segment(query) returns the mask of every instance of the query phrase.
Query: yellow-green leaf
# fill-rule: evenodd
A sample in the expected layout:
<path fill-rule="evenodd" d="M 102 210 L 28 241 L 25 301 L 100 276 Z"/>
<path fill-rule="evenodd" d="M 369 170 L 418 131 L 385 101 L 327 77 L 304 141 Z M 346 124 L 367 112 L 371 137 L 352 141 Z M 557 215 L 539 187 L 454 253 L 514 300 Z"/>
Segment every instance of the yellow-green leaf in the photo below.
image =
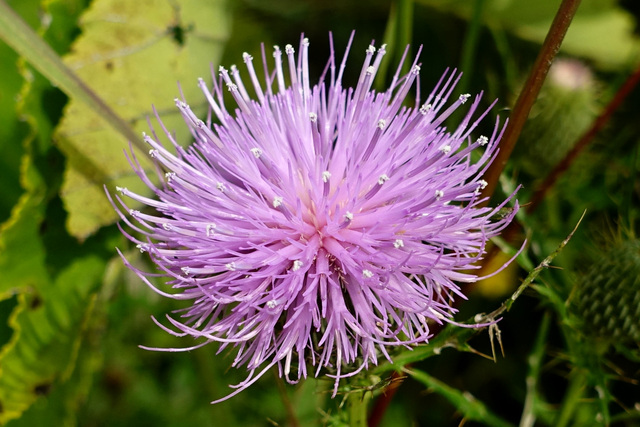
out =
<path fill-rule="evenodd" d="M 203 98 L 196 84 L 198 77 L 210 78 L 210 64 L 219 61 L 229 30 L 227 6 L 225 0 L 205 2 L 194 0 L 171 2 L 164 0 L 95 0 L 81 19 L 82 35 L 77 39 L 70 54 L 63 59 L 112 109 L 131 124 L 137 132 L 149 131 L 145 118 L 152 115 L 152 103 L 162 114 L 162 118 L 168 129 L 176 132 L 179 142 L 189 144 L 188 132 L 175 108 L 174 99 L 181 95 L 176 83 L 180 82 L 186 99 L 195 107 Z M 117 185 L 144 192 L 142 185 L 131 169 L 123 153 L 129 144 L 100 117 L 73 99 L 66 109 L 63 119 L 56 132 L 56 140 L 68 159 L 61 196 L 69 213 L 67 227 L 71 234 L 82 240 L 102 226 L 112 223 L 117 217 L 104 194 L 103 184 L 112 189 Z M 137 153 L 144 167 L 148 167 L 150 163 Z"/>

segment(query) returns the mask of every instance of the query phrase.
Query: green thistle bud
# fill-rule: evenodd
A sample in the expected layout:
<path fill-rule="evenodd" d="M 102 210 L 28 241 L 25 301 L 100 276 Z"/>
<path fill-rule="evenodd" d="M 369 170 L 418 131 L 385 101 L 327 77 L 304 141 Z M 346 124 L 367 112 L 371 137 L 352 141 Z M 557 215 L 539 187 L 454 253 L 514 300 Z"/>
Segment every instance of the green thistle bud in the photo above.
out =
<path fill-rule="evenodd" d="M 533 108 L 516 149 L 515 157 L 519 166 L 532 176 L 542 176 L 559 162 L 571 148 L 573 144 L 587 129 L 592 122 L 597 112 L 596 103 L 597 95 L 596 86 L 590 69 L 577 59 L 556 59 L 550 70 L 548 77 Z"/>
<path fill-rule="evenodd" d="M 618 242 L 602 254 L 602 258 L 592 266 L 574 288 L 573 310 L 579 320 L 581 330 L 585 335 L 606 340 L 618 344 L 640 341 L 640 240 L 634 239 Z"/>

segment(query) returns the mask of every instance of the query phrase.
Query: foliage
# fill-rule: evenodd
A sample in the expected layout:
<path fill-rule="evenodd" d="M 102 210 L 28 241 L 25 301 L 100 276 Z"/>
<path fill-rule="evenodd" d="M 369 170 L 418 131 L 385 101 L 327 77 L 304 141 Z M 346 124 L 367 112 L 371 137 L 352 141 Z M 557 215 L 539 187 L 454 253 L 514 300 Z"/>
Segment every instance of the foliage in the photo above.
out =
<path fill-rule="evenodd" d="M 632 91 L 604 128 L 562 175 L 535 210 L 526 209 L 527 202 L 549 172 L 606 107 L 640 59 L 633 2 L 626 2 L 628 10 L 613 0 L 583 0 L 559 55 L 581 64 L 591 77 L 578 91 L 547 81 L 496 190 L 501 197 L 522 183 L 518 198 L 525 207 L 518 215 L 519 229 L 494 241 L 489 258 L 502 251 L 510 257 L 527 241 L 514 267 L 464 290 L 470 299 L 460 303 L 457 319 L 489 323 L 483 331 L 449 325 L 427 344 L 393 353 L 393 363 L 385 363 L 342 384 L 337 399 L 331 399 L 331 379 L 309 379 L 294 387 L 269 374 L 238 397 L 213 406 L 207 403 L 228 393 L 228 384 L 244 380 L 244 372 L 228 369 L 232 356 L 210 345 L 188 353 L 163 353 L 141 350 L 138 345 L 173 348 L 193 345 L 159 331 L 150 318 L 182 307 L 155 297 L 123 264 L 114 247 L 120 248 L 132 262 L 145 263 L 135 248 L 127 246 L 114 222 L 117 218 L 103 191 L 116 185 L 142 190 L 123 153 L 128 147 L 126 133 L 148 131 L 147 117 L 156 109 L 181 143 L 191 142 L 174 105 L 174 97 L 199 102 L 196 78 L 210 76 L 210 66 L 238 63 L 244 50 L 259 58 L 259 45 L 295 43 L 303 33 L 312 40 L 312 75 L 319 76 L 328 56 L 327 32 L 333 31 L 335 46 L 344 46 L 352 29 L 357 30 L 350 62 L 359 63 L 370 40 L 384 38 L 389 48 L 378 87 L 385 87 L 408 41 L 414 53 L 422 42 L 422 87 L 431 87 L 446 67 L 464 66 L 463 89 L 473 93 L 486 89 L 485 102 L 500 99 L 490 114 L 507 116 L 523 86 L 560 1 L 494 0 L 371 0 L 364 8 L 360 2 L 295 0 L 180 1 L 162 0 L 11 0 L 8 4 L 52 50 L 54 63 L 67 66 L 121 122 L 124 130 L 82 101 L 82 96 L 23 54 L 0 42 L 0 150 L 0 424 L 13 425 L 366 425 L 420 425 L 458 425 L 462 420 L 474 425 L 637 425 L 640 421 L 640 343 L 595 339 L 580 327 L 598 323 L 579 317 L 596 307 L 608 310 L 602 300 L 585 305 L 593 271 L 609 287 L 628 282 L 605 280 L 610 265 L 602 261 L 612 244 L 636 239 L 640 202 L 640 92 Z M 346 81 L 354 85 L 359 71 L 347 68 Z M 193 109 L 206 116 L 204 105 L 191 104 Z"/>

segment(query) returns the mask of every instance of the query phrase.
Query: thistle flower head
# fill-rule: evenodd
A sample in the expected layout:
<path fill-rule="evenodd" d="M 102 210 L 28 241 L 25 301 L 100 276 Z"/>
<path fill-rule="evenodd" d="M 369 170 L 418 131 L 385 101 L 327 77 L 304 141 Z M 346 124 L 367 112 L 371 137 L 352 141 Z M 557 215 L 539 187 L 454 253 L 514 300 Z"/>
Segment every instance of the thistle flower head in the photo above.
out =
<path fill-rule="evenodd" d="M 195 140 L 186 151 L 166 132 L 173 149 L 166 148 L 156 137 L 144 136 L 160 174 L 161 185 L 155 186 L 132 156 L 132 166 L 156 195 L 151 199 L 120 188 L 122 194 L 152 209 L 129 212 L 124 198 L 117 197 L 122 220 L 137 233 L 122 232 L 151 258 L 173 289 L 172 294 L 156 288 L 160 294 L 191 302 L 177 317 L 168 317 L 172 334 L 203 339 L 199 346 L 212 342 L 238 348 L 233 366 L 246 368 L 251 374 L 231 396 L 252 384 L 266 370 L 277 364 L 281 376 L 292 382 L 307 376 L 311 366 L 316 377 L 325 367 L 338 381 L 390 356 L 391 347 L 428 342 L 434 323 L 453 322 L 453 300 L 464 297 L 458 283 L 474 282 L 477 277 L 469 272 L 484 253 L 485 243 L 511 221 L 516 210 L 506 217 L 492 217 L 504 204 L 495 208 L 479 207 L 483 172 L 494 157 L 502 130 L 497 122 L 491 135 L 473 135 L 474 129 L 487 112 L 477 112 L 481 96 L 453 95 L 459 73 L 446 72 L 424 103 L 403 107 L 410 90 L 416 85 L 420 69 L 417 57 L 406 75 L 400 76 L 400 66 L 386 92 L 372 91 L 372 83 L 386 50 L 369 46 L 356 88 L 343 88 L 342 78 L 351 41 L 339 65 L 333 52 L 317 84 L 312 86 L 308 67 L 309 41 L 303 38 L 297 55 L 291 45 L 273 50 L 275 69 L 270 72 L 263 54 L 265 78 L 260 82 L 251 55 L 243 55 L 248 77 L 242 79 L 237 68 L 221 68 L 211 90 L 201 78 L 199 84 L 211 109 L 206 123 L 196 117 L 185 101 L 175 101 Z M 468 100 L 467 114 L 452 132 L 442 125 L 446 118 Z M 223 90 L 226 86 L 238 107 L 231 112 L 224 104 Z M 137 269 L 124 260 L 148 285 L 151 274 Z"/>

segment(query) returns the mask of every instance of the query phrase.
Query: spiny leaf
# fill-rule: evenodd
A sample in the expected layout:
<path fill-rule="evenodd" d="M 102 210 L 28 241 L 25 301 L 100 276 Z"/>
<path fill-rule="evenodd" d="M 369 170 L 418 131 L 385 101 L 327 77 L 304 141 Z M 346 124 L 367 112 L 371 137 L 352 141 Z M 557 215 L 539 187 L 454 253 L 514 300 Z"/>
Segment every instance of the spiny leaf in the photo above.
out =
<path fill-rule="evenodd" d="M 152 115 L 151 105 L 155 103 L 167 128 L 177 132 L 177 141 L 189 143 L 187 132 L 173 100 L 181 96 L 176 81 L 182 82 L 182 90 L 187 100 L 197 101 L 203 99 L 197 86 L 197 77 L 210 77 L 210 65 L 219 59 L 228 31 L 228 15 L 224 0 L 203 3 L 193 0 L 174 2 L 163 0 L 96 0 L 82 17 L 81 24 L 83 33 L 73 46 L 73 52 L 65 57 L 65 61 L 110 107 L 127 120 L 137 132 L 149 131 L 145 118 Z M 100 117 L 76 100 L 72 100 L 56 133 L 56 139 L 67 157 L 67 167 L 61 194 L 69 215 L 67 227 L 71 234 L 82 240 L 102 226 L 114 222 L 117 217 L 104 194 L 103 185 L 128 187 L 137 192 L 144 192 L 143 185 L 132 171 L 123 153 L 129 144 Z M 144 167 L 149 167 L 149 162 L 140 157 Z"/>

